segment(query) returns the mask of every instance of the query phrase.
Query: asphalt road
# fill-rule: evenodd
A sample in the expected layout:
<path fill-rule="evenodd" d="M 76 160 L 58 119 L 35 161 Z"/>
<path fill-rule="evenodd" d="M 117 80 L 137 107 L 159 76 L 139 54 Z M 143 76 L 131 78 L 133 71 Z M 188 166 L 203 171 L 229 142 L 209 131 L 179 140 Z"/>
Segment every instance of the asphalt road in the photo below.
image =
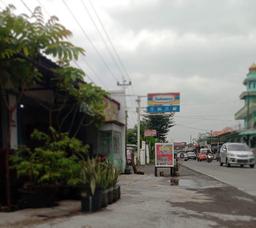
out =
<path fill-rule="evenodd" d="M 132 227 L 147 228 L 167 228 L 171 227 L 180 228 L 256 228 L 256 197 L 251 196 L 233 187 L 220 182 L 208 176 L 199 173 L 184 167 L 180 168 L 178 177 L 171 178 L 168 176 L 169 170 L 163 171 L 164 176 L 154 177 L 154 166 L 148 166 L 146 167 L 137 167 L 146 174 L 144 175 L 121 175 L 118 182 L 121 186 L 121 199 L 115 203 L 95 213 L 80 213 L 80 201 L 69 201 L 61 202 L 57 207 L 51 208 L 28 209 L 7 213 L 0 213 L 0 228 L 4 228 L 8 227 L 13 228 L 80 228 L 128 228 Z M 189 162 L 185 164 L 195 165 L 195 163 Z"/>
<path fill-rule="evenodd" d="M 242 167 L 244 168 L 238 167 L 240 166 L 232 167 L 227 167 L 225 166 L 221 167 L 217 161 L 214 161 L 210 163 L 204 161 L 200 162 L 194 161 L 195 160 L 190 160 L 188 161 L 183 161 L 182 164 L 184 166 L 214 178 L 229 185 L 233 186 L 251 195 L 256 196 L 256 168 Z"/>

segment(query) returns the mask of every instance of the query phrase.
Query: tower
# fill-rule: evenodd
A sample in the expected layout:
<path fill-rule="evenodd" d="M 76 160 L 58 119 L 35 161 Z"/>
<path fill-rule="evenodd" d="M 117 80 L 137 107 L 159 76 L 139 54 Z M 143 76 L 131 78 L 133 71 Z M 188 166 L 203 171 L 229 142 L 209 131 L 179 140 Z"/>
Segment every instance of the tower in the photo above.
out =
<path fill-rule="evenodd" d="M 249 71 L 243 83 L 246 87 L 246 91 L 244 92 L 240 95 L 240 99 L 244 100 L 244 105 L 235 115 L 235 119 L 238 120 L 244 120 L 244 127 L 248 129 L 251 129 L 256 127 L 256 64 L 252 64 L 249 69 Z"/>

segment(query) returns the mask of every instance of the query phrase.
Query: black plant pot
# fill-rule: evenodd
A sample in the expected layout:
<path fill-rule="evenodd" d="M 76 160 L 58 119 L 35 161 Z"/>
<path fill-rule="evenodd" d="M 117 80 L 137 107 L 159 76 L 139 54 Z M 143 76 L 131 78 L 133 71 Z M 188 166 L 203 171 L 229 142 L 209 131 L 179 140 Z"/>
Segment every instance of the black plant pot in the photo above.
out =
<path fill-rule="evenodd" d="M 94 195 L 90 195 L 85 197 L 82 196 L 81 201 L 81 211 L 84 212 L 94 212 L 100 209 L 102 204 L 102 192 L 100 191 L 96 191 Z"/>
<path fill-rule="evenodd" d="M 118 201 L 121 197 L 121 189 L 120 185 L 116 185 L 117 193 L 117 199 Z"/>
<path fill-rule="evenodd" d="M 118 185 L 115 185 L 113 188 L 113 202 L 116 202 L 118 199 Z"/>
<path fill-rule="evenodd" d="M 111 187 L 107 190 L 108 192 L 108 204 L 112 204 L 113 202 L 113 187 Z"/>
<path fill-rule="evenodd" d="M 103 208 L 107 207 L 108 203 L 108 191 L 106 190 L 104 190 L 100 193 L 102 193 L 101 198 L 101 207 Z"/>
<path fill-rule="evenodd" d="M 19 194 L 20 196 L 18 202 L 18 208 L 22 209 L 27 208 L 37 208 L 52 207 L 57 205 L 56 202 L 56 196 L 57 188 L 51 187 L 39 187 L 28 190 L 26 189 L 19 190 Z"/>
<path fill-rule="evenodd" d="M 80 200 L 81 197 L 80 194 L 81 189 L 80 188 L 71 186 L 63 185 L 64 186 L 60 186 L 57 194 L 57 199 L 60 200 Z"/>

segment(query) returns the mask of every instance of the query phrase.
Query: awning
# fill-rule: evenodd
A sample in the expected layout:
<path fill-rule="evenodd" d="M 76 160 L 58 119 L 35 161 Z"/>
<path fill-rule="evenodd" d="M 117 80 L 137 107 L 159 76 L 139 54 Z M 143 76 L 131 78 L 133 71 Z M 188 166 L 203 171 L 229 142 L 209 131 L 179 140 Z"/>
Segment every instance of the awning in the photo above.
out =
<path fill-rule="evenodd" d="M 239 133 L 240 136 L 246 136 L 251 135 L 249 136 L 255 135 L 256 137 L 256 129 L 247 129 L 249 130 L 245 130 Z"/>

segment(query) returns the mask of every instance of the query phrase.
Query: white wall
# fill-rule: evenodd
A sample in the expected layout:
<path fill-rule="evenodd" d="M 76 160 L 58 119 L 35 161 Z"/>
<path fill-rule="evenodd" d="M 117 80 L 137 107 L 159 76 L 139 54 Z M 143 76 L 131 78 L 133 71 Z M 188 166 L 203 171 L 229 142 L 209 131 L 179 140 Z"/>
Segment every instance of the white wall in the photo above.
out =
<path fill-rule="evenodd" d="M 122 157 L 122 161 L 123 171 L 124 171 L 126 163 L 125 154 L 125 146 L 126 142 L 125 137 L 125 126 L 126 112 L 125 114 L 126 106 L 126 102 L 125 91 L 123 90 L 120 90 L 116 91 L 110 91 L 110 97 L 120 103 L 120 108 L 118 116 L 118 121 L 124 124 L 125 125 L 121 127 L 121 131 L 122 145 L 122 149 L 121 153 Z"/>

